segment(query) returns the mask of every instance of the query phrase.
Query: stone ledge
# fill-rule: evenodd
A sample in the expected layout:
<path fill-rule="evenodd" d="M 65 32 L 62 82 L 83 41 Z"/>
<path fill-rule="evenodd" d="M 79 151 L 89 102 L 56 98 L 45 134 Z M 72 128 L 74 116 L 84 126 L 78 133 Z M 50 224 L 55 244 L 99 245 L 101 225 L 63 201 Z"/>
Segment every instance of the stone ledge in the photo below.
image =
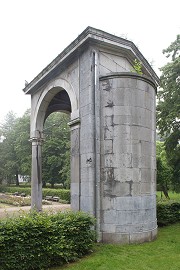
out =
<path fill-rule="evenodd" d="M 146 82 L 150 84 L 155 90 L 157 93 L 157 87 L 154 81 L 149 77 L 145 75 L 141 75 L 137 73 L 133 72 L 113 72 L 111 73 L 110 73 L 104 76 L 100 76 L 100 81 L 107 80 L 107 79 L 122 78 L 129 78 L 141 80 Z"/>
<path fill-rule="evenodd" d="M 81 124 L 80 123 L 80 118 L 75 118 L 77 119 L 74 119 L 67 124 L 71 127 L 73 126 Z"/>
<path fill-rule="evenodd" d="M 112 233 L 102 232 L 102 242 L 105 243 L 112 243 L 123 244 L 127 244 L 140 243 L 149 242 L 156 239 L 157 235 L 157 228 L 154 229 L 149 231 L 147 231 L 136 233 L 131 234 L 127 233 Z"/>

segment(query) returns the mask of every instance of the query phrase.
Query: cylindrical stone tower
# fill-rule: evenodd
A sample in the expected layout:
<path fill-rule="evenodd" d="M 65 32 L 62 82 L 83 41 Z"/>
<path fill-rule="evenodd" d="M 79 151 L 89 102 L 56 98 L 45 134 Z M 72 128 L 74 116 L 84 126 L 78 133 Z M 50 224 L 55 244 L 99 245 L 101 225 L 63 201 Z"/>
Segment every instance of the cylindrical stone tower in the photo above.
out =
<path fill-rule="evenodd" d="M 148 77 L 129 72 L 124 73 L 114 73 L 100 78 L 101 126 L 101 185 L 100 189 L 101 197 L 101 229 L 103 242 L 110 242 L 131 243 L 149 241 L 155 238 L 157 233 L 156 206 L 156 167 L 155 134 L 156 130 L 155 123 L 155 103 L 156 87 L 153 81 Z"/>

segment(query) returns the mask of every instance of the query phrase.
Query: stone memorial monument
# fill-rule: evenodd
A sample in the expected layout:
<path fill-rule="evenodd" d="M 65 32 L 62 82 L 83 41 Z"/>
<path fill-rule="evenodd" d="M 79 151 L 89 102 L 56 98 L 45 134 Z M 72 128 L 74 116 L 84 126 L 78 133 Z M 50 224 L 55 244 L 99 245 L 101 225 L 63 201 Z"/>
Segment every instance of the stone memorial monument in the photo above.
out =
<path fill-rule="evenodd" d="M 155 121 L 155 102 L 156 90 L 159 79 L 149 64 L 138 49 L 132 42 L 91 27 L 88 27 L 24 88 L 24 92 L 31 95 L 31 130 L 32 152 L 32 207 L 41 211 L 42 205 L 41 148 L 43 141 L 43 126 L 46 119 L 52 112 L 60 111 L 70 114 L 71 142 L 71 208 L 76 211 L 81 210 L 92 214 L 96 219 L 96 228 L 99 240 L 104 242 L 133 243 L 153 240 L 157 233 L 156 206 L 156 162 L 155 139 L 156 128 Z M 142 66 L 142 75 L 137 73 L 133 66 L 135 58 Z"/>

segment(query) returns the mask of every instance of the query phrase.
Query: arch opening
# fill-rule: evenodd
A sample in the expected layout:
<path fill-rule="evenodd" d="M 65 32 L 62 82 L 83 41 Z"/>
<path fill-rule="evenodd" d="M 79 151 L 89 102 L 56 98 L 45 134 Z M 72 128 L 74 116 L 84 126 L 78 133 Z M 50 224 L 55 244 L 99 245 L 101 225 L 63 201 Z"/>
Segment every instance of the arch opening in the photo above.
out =
<path fill-rule="evenodd" d="M 70 115 L 72 111 L 70 98 L 66 90 L 60 87 L 53 87 L 48 93 L 44 100 L 45 102 L 49 101 L 48 106 L 43 107 L 46 109 L 43 113 L 44 115 L 42 135 L 44 141 L 42 149 L 42 165 L 47 165 L 42 167 L 42 185 L 45 185 L 45 179 L 47 181 L 48 176 L 52 188 L 54 184 L 60 182 L 62 183 L 64 187 L 68 187 L 70 184 L 70 137 L 70 129 L 68 123 L 70 120 Z M 50 136 L 54 140 L 51 144 Z M 59 181 L 59 177 L 61 177 L 63 181 Z M 47 159 L 52 160 L 54 162 L 47 161 Z M 68 177 L 65 181 L 65 174 Z M 56 148 L 53 144 L 58 145 Z M 49 134 L 46 134 L 47 130 Z M 66 168 L 62 167 L 66 166 Z M 49 143 L 49 145 L 46 144 Z"/>
<path fill-rule="evenodd" d="M 44 142 L 42 146 L 42 187 L 46 187 L 48 183 L 53 189 L 55 185 L 59 187 L 68 188 L 70 187 L 70 129 L 68 125 L 69 119 L 69 114 L 66 112 L 62 112 L 58 110 L 52 113 L 46 118 L 43 131 L 44 137 Z"/>
<path fill-rule="evenodd" d="M 32 111 L 31 135 L 32 145 L 32 194 L 31 207 L 36 209 L 41 212 L 42 208 L 42 195 L 43 177 L 42 164 L 44 156 L 42 150 L 43 141 L 46 140 L 45 135 L 46 125 L 46 121 L 49 117 L 51 118 L 53 114 L 59 112 L 64 113 L 70 115 L 76 108 L 77 103 L 75 102 L 76 100 L 74 93 L 71 88 L 66 91 L 66 89 L 58 85 L 54 84 L 54 86 L 48 88 L 40 95 L 34 112 Z M 67 182 L 65 184 L 66 186 L 70 185 L 70 138 L 69 143 L 67 139 L 68 146 L 61 149 L 59 149 L 59 156 L 63 155 L 63 158 L 58 157 L 58 149 L 61 143 L 56 141 L 57 149 L 55 150 L 56 154 L 50 154 L 55 161 L 51 166 L 49 171 L 54 172 L 56 168 L 56 173 L 59 174 L 59 177 L 63 175 L 63 182 Z M 52 173 L 51 182 L 52 186 L 54 184 L 53 181 L 58 182 L 57 180 L 59 180 L 58 176 Z M 69 175 L 69 180 L 67 176 L 67 181 L 65 181 L 65 175 Z M 68 126 L 69 134 L 69 138 L 70 136 L 70 129 Z M 47 176 L 48 178 L 48 170 L 46 170 Z M 65 169 L 62 167 L 64 166 L 68 167 Z M 61 163 L 61 165 L 57 166 L 58 163 Z M 54 176 L 56 179 L 52 180 Z"/>
<path fill-rule="evenodd" d="M 46 111 L 45 117 L 45 121 L 46 119 L 51 113 L 59 111 L 64 112 L 71 113 L 72 111 L 71 106 L 71 102 L 67 92 L 65 90 L 61 90 L 56 94 L 55 95 L 50 102 Z"/>

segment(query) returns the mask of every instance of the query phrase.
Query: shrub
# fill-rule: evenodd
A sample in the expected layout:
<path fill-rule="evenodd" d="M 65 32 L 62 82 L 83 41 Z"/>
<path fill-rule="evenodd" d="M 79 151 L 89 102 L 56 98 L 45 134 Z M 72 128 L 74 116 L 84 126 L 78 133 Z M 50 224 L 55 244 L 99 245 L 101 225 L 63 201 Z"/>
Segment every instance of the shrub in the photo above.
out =
<path fill-rule="evenodd" d="M 62 264 L 66 262 L 73 261 L 87 253 L 92 249 L 93 243 L 95 240 L 95 233 L 91 228 L 94 223 L 94 219 L 84 213 L 79 212 L 75 213 L 71 212 L 67 212 L 63 213 L 59 213 L 54 215 L 50 215 L 43 213 L 35 213 L 27 214 L 17 218 L 8 218 L 0 222 L 0 254 L 1 270 L 19 270 L 48 269 L 50 266 Z"/>
<path fill-rule="evenodd" d="M 42 195 L 44 199 L 47 196 L 55 196 L 60 197 L 60 199 L 68 202 L 69 204 L 70 202 L 70 190 L 62 189 L 53 189 L 45 188 L 44 190 L 43 188 Z M 27 197 L 27 195 L 31 195 L 31 189 L 30 187 L 25 188 L 17 187 L 12 187 L 2 186 L 1 184 L 0 188 L 0 192 L 5 192 L 13 194 L 13 193 L 17 192 L 21 193 L 25 193 Z"/>
<path fill-rule="evenodd" d="M 157 215 L 158 225 L 161 226 L 165 226 L 170 224 L 175 223 L 180 221 L 180 203 L 178 202 L 169 203 L 167 202 L 158 202 L 157 207 Z"/>
<path fill-rule="evenodd" d="M 70 190 L 62 189 L 52 189 L 46 188 L 44 189 L 43 190 L 43 198 L 45 198 L 47 196 L 55 196 L 60 197 L 61 200 L 64 200 L 68 202 L 69 204 L 70 202 Z"/>
<path fill-rule="evenodd" d="M 31 189 L 30 187 L 24 188 L 18 187 L 12 186 L 14 187 L 9 187 L 2 185 L 0 187 L 0 192 L 4 192 L 13 194 L 13 193 L 17 192 L 21 193 L 25 193 L 26 195 L 26 196 L 31 194 Z"/>

